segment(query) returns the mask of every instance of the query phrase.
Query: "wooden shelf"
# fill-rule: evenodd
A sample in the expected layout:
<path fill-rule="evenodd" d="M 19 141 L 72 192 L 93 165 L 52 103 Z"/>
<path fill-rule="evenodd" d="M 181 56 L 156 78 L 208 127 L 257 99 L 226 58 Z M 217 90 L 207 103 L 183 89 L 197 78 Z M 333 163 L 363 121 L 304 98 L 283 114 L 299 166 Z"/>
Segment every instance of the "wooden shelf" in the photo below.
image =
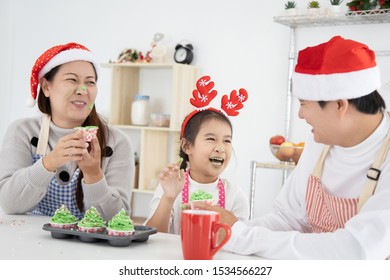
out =
<path fill-rule="evenodd" d="M 178 157 L 179 149 L 179 137 L 181 124 L 184 118 L 192 109 L 189 100 L 192 96 L 192 92 L 199 77 L 198 68 L 194 66 L 174 63 L 103 63 L 101 67 L 111 68 L 112 81 L 109 120 L 110 125 L 117 127 L 126 132 L 132 130 L 137 132 L 135 137 L 139 137 L 140 149 L 138 152 L 139 158 L 139 168 L 138 185 L 133 192 L 144 193 L 153 193 L 154 189 L 157 185 L 157 176 L 166 165 Z M 170 127 L 139 126 L 131 125 L 131 105 L 135 95 L 139 94 L 139 90 L 146 86 L 153 84 L 158 90 L 148 93 L 152 101 L 153 99 L 161 106 L 161 112 L 150 112 L 153 113 L 162 113 L 170 115 Z"/>
<path fill-rule="evenodd" d="M 260 168 L 275 169 L 285 169 L 292 170 L 297 166 L 293 163 L 287 162 L 256 162 L 256 168 Z"/>
<path fill-rule="evenodd" d="M 143 130 L 158 131 L 175 132 L 180 132 L 180 130 L 178 129 L 174 129 L 167 127 L 163 127 L 147 126 L 143 126 L 125 125 L 114 125 L 117 127 L 121 129 L 138 130 Z"/>

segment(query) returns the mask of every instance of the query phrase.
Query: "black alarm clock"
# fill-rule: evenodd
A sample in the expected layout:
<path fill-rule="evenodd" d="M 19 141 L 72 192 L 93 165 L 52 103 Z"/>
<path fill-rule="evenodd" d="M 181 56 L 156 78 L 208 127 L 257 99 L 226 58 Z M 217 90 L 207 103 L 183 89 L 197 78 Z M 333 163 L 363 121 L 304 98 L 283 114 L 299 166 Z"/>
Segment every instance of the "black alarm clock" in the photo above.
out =
<path fill-rule="evenodd" d="M 174 58 L 175 62 L 182 64 L 189 64 L 192 62 L 193 58 L 193 48 L 192 44 L 177 44 L 175 48 Z"/>

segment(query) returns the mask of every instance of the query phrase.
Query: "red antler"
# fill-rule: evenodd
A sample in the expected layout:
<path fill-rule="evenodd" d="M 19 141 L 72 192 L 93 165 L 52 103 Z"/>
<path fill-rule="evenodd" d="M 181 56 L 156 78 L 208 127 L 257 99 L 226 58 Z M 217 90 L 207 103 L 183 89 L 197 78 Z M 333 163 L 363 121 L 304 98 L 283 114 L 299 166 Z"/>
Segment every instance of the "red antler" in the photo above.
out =
<path fill-rule="evenodd" d="M 209 105 L 210 102 L 215 98 L 217 94 L 217 90 L 212 90 L 214 86 L 214 82 L 210 81 L 210 76 L 204 76 L 200 78 L 199 78 L 196 84 L 197 89 L 193 90 L 192 94 L 193 98 L 190 99 L 190 103 L 194 106 L 198 108 L 201 108 Z"/>
<path fill-rule="evenodd" d="M 241 104 L 248 100 L 248 94 L 246 90 L 242 88 L 239 90 L 239 94 L 238 95 L 236 90 L 234 90 L 230 93 L 230 97 L 229 100 L 227 95 L 224 95 L 221 100 L 221 109 L 225 111 L 227 115 L 232 116 L 236 116 L 240 113 L 237 111 L 243 108 L 243 104 Z"/>

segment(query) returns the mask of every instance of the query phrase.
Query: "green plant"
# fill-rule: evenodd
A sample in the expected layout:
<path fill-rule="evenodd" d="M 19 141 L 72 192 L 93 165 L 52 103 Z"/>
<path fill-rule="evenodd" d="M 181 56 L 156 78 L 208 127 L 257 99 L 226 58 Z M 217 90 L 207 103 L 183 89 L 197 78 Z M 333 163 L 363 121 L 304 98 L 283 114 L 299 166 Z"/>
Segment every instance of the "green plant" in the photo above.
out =
<path fill-rule="evenodd" d="M 296 8 L 297 5 L 295 1 L 287 1 L 287 3 L 285 3 L 285 9 L 289 9 Z"/>
<path fill-rule="evenodd" d="M 320 8 L 320 5 L 318 1 L 310 1 L 308 4 L 308 8 Z"/>
<path fill-rule="evenodd" d="M 339 5 L 345 0 L 330 0 L 331 5 Z"/>

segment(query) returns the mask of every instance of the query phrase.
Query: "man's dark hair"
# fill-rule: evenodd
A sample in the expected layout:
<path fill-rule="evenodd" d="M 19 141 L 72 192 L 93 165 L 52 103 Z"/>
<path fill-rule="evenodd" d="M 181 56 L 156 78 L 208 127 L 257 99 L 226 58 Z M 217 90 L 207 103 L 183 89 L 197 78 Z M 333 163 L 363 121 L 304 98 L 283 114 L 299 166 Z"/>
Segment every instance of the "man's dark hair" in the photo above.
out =
<path fill-rule="evenodd" d="M 348 99 L 349 104 L 353 105 L 359 112 L 367 114 L 375 114 L 386 109 L 386 105 L 384 99 L 376 90 L 371 93 L 362 97 L 352 99 Z M 328 101 L 318 101 L 320 105 L 321 108 L 324 108 L 327 102 Z"/>

